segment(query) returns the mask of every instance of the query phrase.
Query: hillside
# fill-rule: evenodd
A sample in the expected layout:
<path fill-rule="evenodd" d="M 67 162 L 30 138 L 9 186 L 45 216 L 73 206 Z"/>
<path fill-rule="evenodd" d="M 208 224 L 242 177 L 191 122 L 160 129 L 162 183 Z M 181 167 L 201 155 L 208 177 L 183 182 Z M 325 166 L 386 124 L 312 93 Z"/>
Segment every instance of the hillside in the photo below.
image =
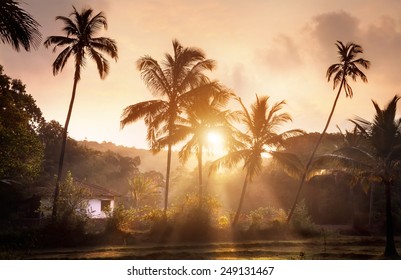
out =
<path fill-rule="evenodd" d="M 100 143 L 93 141 L 85 141 L 79 141 L 79 144 L 85 147 L 102 152 L 111 151 L 119 154 L 122 156 L 134 157 L 139 156 L 141 161 L 139 168 L 141 172 L 144 172 L 154 170 L 162 173 L 163 174 L 165 173 L 166 167 L 167 151 L 160 151 L 159 153 L 155 154 L 148 150 L 142 149 L 136 149 L 136 148 L 117 145 L 111 142 L 104 142 Z M 178 153 L 173 151 L 172 156 L 172 170 L 174 170 L 181 165 L 178 159 Z M 187 168 L 194 168 L 196 164 L 192 161 L 189 161 L 186 165 Z"/>

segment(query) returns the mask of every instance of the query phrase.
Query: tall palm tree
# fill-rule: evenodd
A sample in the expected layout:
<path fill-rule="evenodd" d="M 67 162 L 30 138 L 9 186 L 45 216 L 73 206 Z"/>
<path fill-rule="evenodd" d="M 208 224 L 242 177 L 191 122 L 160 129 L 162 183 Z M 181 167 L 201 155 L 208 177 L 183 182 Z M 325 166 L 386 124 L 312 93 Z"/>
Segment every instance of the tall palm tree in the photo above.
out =
<path fill-rule="evenodd" d="M 203 197 L 203 149 L 208 146 L 207 135 L 211 132 L 217 132 L 223 136 L 228 140 L 230 136 L 229 129 L 230 127 L 229 120 L 235 117 L 230 111 L 224 109 L 228 102 L 234 95 L 216 82 L 202 86 L 197 89 L 205 89 L 200 91 L 190 99 L 188 103 L 183 109 L 183 117 L 180 118 L 172 134 L 159 140 L 159 144 L 164 145 L 169 141 L 176 143 L 183 141 L 188 140 L 179 152 L 179 158 L 184 164 L 192 154 L 196 155 L 198 163 L 198 176 L 199 196 Z"/>
<path fill-rule="evenodd" d="M 9 43 L 17 51 L 19 51 L 21 45 L 26 51 L 30 51 L 32 47 L 36 48 L 39 44 L 41 39 L 41 34 L 38 28 L 39 28 L 40 24 L 26 11 L 19 7 L 19 2 L 12 0 L 2 0 L 0 3 L 0 39 L 2 43 Z"/>
<path fill-rule="evenodd" d="M 360 66 L 366 69 L 369 69 L 370 65 L 369 61 L 362 58 L 357 58 L 357 55 L 363 53 L 363 49 L 360 45 L 353 43 L 347 43 L 345 46 L 341 41 L 337 41 L 336 45 L 338 49 L 339 58 L 340 62 L 332 65 L 327 69 L 326 76 L 329 82 L 333 77 L 333 90 L 339 85 L 339 87 L 330 113 L 324 128 L 306 165 L 304 173 L 301 179 L 295 199 L 286 222 L 290 222 L 299 198 L 302 189 L 306 179 L 308 171 L 316 153 L 328 128 L 336 107 L 342 88 L 345 91 L 346 97 L 353 98 L 353 91 L 348 82 L 349 77 L 350 78 L 355 81 L 359 76 L 363 82 L 368 82 L 366 75 L 357 67 Z"/>
<path fill-rule="evenodd" d="M 173 55 L 166 53 L 161 65 L 154 59 L 150 56 L 141 57 L 137 62 L 137 67 L 141 74 L 142 78 L 152 94 L 161 98 L 140 102 L 129 106 L 124 109 L 122 114 L 120 123 L 122 128 L 126 125 L 143 118 L 147 127 L 147 139 L 152 151 L 157 152 L 162 148 L 157 139 L 163 136 L 172 135 L 177 121 L 181 113 L 182 108 L 188 101 L 188 97 L 193 95 L 201 85 L 210 84 L 209 78 L 203 73 L 206 69 L 212 71 L 215 67 L 215 61 L 208 59 L 203 51 L 197 48 L 189 47 L 184 48 L 177 40 L 173 40 Z M 168 198 L 170 178 L 172 147 L 174 143 L 169 141 L 167 144 L 167 156 L 166 179 L 164 202 L 164 211 L 166 214 L 168 203 Z"/>
<path fill-rule="evenodd" d="M 240 114 L 241 124 L 245 127 L 245 131 L 237 130 L 234 135 L 238 140 L 234 149 L 225 156 L 213 162 L 211 168 L 211 173 L 221 167 L 232 168 L 242 161 L 244 163 L 243 168 L 246 172 L 241 194 L 237 210 L 233 220 L 232 226 L 235 227 L 238 222 L 242 207 L 246 191 L 248 185 L 261 170 L 263 161 L 262 156 L 263 153 L 269 153 L 274 156 L 277 152 L 272 152 L 272 149 L 281 145 L 282 141 L 289 137 L 302 134 L 301 130 L 290 130 L 282 133 L 278 133 L 280 126 L 285 123 L 291 121 L 291 116 L 287 113 L 280 113 L 280 111 L 285 104 L 284 100 L 269 107 L 268 103 L 269 97 L 263 95 L 260 99 L 257 95 L 256 100 L 251 106 L 251 112 L 245 107 L 240 98 L 238 100 L 242 108 Z M 280 155 L 284 157 L 285 153 Z"/>
<path fill-rule="evenodd" d="M 336 163 L 335 167 L 340 166 L 364 179 L 370 181 L 374 184 L 380 183 L 385 186 L 386 216 L 386 244 L 384 254 L 385 258 L 399 258 L 394 241 L 392 210 L 392 189 L 395 185 L 395 181 L 400 179 L 399 175 L 401 170 L 401 118 L 396 120 L 396 107 L 400 97 L 395 96 L 384 109 L 381 109 L 375 101 L 372 101 L 376 111 L 373 122 L 360 118 L 351 120 L 357 127 L 365 137 L 367 145 L 361 146 L 350 146 L 342 148 L 328 155 L 321 156 L 316 162 L 319 165 Z"/>
<path fill-rule="evenodd" d="M 69 58 L 73 56 L 75 60 L 75 72 L 73 82 L 72 94 L 68 111 L 64 127 L 61 151 L 60 155 L 57 179 L 55 190 L 52 215 L 56 218 L 57 212 L 57 203 L 59 192 L 59 186 L 63 170 L 63 165 L 68 129 L 75 98 L 77 85 L 81 77 L 81 69 L 86 65 L 87 56 L 95 61 L 101 79 L 105 78 L 109 72 L 109 63 L 102 53 L 105 53 L 117 61 L 118 55 L 117 46 L 115 41 L 109 38 L 103 37 L 93 37 L 103 28 L 107 29 L 107 21 L 102 11 L 94 15 L 93 10 L 89 8 L 84 9 L 79 13 L 74 6 L 70 17 L 57 16 L 55 20 L 61 20 L 65 25 L 63 30 L 67 36 L 49 36 L 44 43 L 46 48 L 52 45 L 55 45 L 52 51 L 56 51 L 57 47 L 65 47 L 56 58 L 53 64 L 53 76 L 62 71 Z"/>

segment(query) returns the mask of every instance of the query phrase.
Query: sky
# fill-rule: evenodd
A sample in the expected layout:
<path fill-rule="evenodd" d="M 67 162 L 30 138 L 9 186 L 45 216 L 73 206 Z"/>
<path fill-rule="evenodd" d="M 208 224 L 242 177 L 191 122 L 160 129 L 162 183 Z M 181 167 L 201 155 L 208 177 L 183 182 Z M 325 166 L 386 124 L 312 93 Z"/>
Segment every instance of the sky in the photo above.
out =
<path fill-rule="evenodd" d="M 24 0 L 20 6 L 30 13 L 41 25 L 43 40 L 52 35 L 62 35 L 62 22 L 54 20 L 57 15 L 69 16 L 73 5 L 79 10 L 88 6 L 96 12 L 104 11 L 108 21 L 108 29 L 98 35 L 111 38 L 117 41 L 119 56 L 117 63 L 110 58 L 110 73 L 104 81 L 100 79 L 94 62 L 89 61 L 81 75 L 68 135 L 78 140 L 105 141 L 136 148 L 147 148 L 145 125 L 140 121 L 121 130 L 119 123 L 122 110 L 129 105 L 154 98 L 144 84 L 136 67 L 136 60 L 147 54 L 161 62 L 165 53 L 172 53 L 172 40 L 176 39 L 185 47 L 196 47 L 202 49 L 208 58 L 216 60 L 218 69 L 208 74 L 210 78 L 218 80 L 231 89 L 249 106 L 255 99 L 255 95 L 269 95 L 272 103 L 284 100 L 288 103 L 283 110 L 291 114 L 293 122 L 283 127 L 283 130 L 297 128 L 312 132 L 319 132 L 323 129 L 336 94 L 332 84 L 325 76 L 327 68 L 338 61 L 336 41 L 353 42 L 362 46 L 364 50 L 362 57 L 371 61 L 371 68 L 363 71 L 370 81 L 366 84 L 359 80 L 350 82 L 355 94 L 352 99 L 341 96 L 328 132 L 337 132 L 336 124 L 343 129 L 351 127 L 348 119 L 356 116 L 371 119 L 374 113 L 371 99 L 383 106 L 396 94 L 401 94 L 401 0 L 341 0 L 333 1 L 311 0 L 298 1 L 288 0 L 202 0 L 173 0 L 169 1 L 155 0 L 86 0 L 73 1 L 57 0 Z M 52 52 L 52 48 L 46 49 L 42 44 L 37 50 L 16 52 L 8 45 L 0 44 L 0 63 L 9 77 L 21 79 L 27 86 L 27 92 L 33 96 L 48 121 L 54 119 L 64 124 L 72 89 L 74 67 L 71 59 L 61 74 L 53 77 L 52 64 L 61 49 Z"/>

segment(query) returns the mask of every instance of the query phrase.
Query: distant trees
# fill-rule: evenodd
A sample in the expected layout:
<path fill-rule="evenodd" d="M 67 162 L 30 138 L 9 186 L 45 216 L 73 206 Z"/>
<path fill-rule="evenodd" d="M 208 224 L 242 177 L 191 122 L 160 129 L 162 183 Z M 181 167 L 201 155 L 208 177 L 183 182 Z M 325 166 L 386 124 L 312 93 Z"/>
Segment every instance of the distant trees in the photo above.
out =
<path fill-rule="evenodd" d="M 22 46 L 26 51 L 30 51 L 32 47 L 35 48 L 39 45 L 41 38 L 41 34 L 39 30 L 39 23 L 27 12 L 20 7 L 20 3 L 18 1 L 10 0 L 2 0 L 0 3 L 0 41 L 3 43 L 8 43 L 18 52 Z"/>
<path fill-rule="evenodd" d="M 157 138 L 172 135 L 174 131 L 181 112 L 188 101 L 190 97 L 194 95 L 198 87 L 211 83 L 203 72 L 206 70 L 213 70 L 215 67 L 215 61 L 206 58 L 205 52 L 197 48 L 187 47 L 183 47 L 177 40 L 173 40 L 173 55 L 165 53 L 165 60 L 160 64 L 150 56 L 144 56 L 137 61 L 137 67 L 141 74 L 143 80 L 154 96 L 161 97 L 160 99 L 145 101 L 126 107 L 123 111 L 121 118 L 121 127 L 143 118 L 148 128 L 147 139 L 152 150 L 157 151 L 161 149 L 160 143 Z M 165 143 L 168 151 L 167 158 L 164 212 L 167 212 L 170 179 L 171 159 L 173 143 L 171 139 Z"/>
<path fill-rule="evenodd" d="M 324 128 L 308 161 L 305 167 L 305 170 L 300 182 L 296 196 L 292 207 L 287 218 L 287 222 L 290 221 L 293 214 L 308 172 L 317 150 L 328 128 L 339 98 L 342 89 L 344 89 L 346 96 L 352 98 L 353 96 L 353 91 L 348 82 L 349 77 L 350 78 L 355 81 L 359 76 L 363 82 L 368 82 L 366 75 L 357 67 L 362 67 L 369 70 L 370 65 L 369 61 L 362 58 L 357 58 L 357 55 L 363 53 L 363 49 L 360 45 L 352 43 L 347 43 L 345 46 L 341 41 L 337 41 L 336 45 L 338 49 L 339 57 L 340 62 L 332 65 L 327 69 L 326 76 L 329 82 L 333 76 L 333 90 L 339 85 L 339 88 L 330 113 Z"/>
<path fill-rule="evenodd" d="M 70 15 L 72 18 L 57 15 L 56 20 L 60 20 L 66 25 L 63 29 L 67 36 L 49 36 L 43 44 L 47 47 L 55 45 L 53 52 L 58 47 L 66 47 L 57 57 L 53 64 L 53 74 L 55 75 L 62 71 L 66 63 L 72 55 L 75 59 L 75 70 L 73 87 L 71 99 L 66 120 L 64 127 L 57 179 L 54 198 L 53 209 L 53 216 L 55 217 L 57 213 L 57 203 L 59 191 L 59 186 L 62 174 L 65 149 L 67 138 L 68 127 L 71 116 L 75 98 L 77 85 L 81 77 L 81 70 L 85 64 L 88 57 L 95 61 L 101 78 L 104 79 L 109 71 L 109 64 L 107 60 L 101 53 L 105 53 L 113 58 L 117 60 L 118 56 L 116 42 L 110 38 L 102 37 L 93 37 L 102 28 L 107 28 L 107 22 L 106 18 L 102 12 L 93 15 L 93 9 L 83 9 L 80 14 L 73 6 L 73 11 Z"/>

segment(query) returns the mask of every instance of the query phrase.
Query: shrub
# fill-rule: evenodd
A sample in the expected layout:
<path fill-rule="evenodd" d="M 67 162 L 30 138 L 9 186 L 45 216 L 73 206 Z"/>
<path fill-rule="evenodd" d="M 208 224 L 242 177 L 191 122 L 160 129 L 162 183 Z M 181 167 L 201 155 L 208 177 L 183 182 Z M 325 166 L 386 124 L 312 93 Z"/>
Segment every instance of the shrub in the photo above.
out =
<path fill-rule="evenodd" d="M 302 236 L 311 236 L 318 235 L 319 231 L 316 226 L 313 222 L 309 214 L 304 200 L 302 200 L 297 206 L 295 210 L 292 218 L 290 224 L 291 228 L 295 234 L 298 234 Z"/>

